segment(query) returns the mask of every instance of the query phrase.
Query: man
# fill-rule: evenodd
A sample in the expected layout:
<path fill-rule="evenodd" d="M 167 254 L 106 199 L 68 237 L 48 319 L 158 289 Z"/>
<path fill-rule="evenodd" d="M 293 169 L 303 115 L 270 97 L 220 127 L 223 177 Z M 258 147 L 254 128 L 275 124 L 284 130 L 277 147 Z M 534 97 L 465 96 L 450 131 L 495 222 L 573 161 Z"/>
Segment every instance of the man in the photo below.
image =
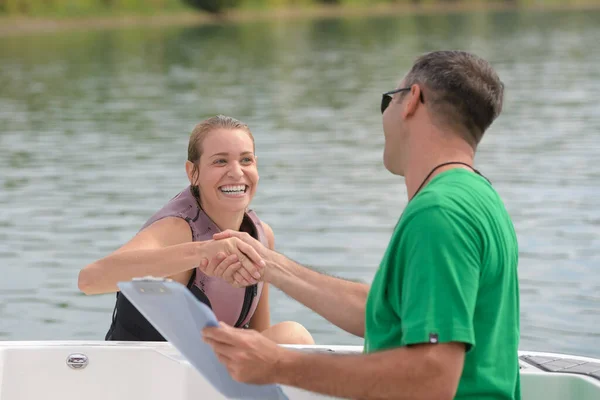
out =
<path fill-rule="evenodd" d="M 411 399 L 521 399 L 518 359 L 519 305 L 517 267 L 518 255 L 517 240 L 511 220 L 500 198 L 489 181 L 473 168 L 475 151 L 484 133 L 502 110 L 503 84 L 488 62 L 472 54 L 458 51 L 437 51 L 419 57 L 396 90 L 384 94 L 382 101 L 383 129 L 385 137 L 384 163 L 389 172 L 405 177 L 409 201 L 395 229 L 371 287 L 327 276 L 310 270 L 263 246 L 246 234 L 228 231 L 215 235 L 215 239 L 234 236 L 253 245 L 266 262 L 262 278 L 348 332 L 364 337 L 365 355 L 307 354 L 277 346 L 254 331 L 234 329 L 225 325 L 204 330 L 203 335 L 236 380 L 257 384 L 278 383 L 342 398 Z M 211 273 L 233 265 L 206 260 L 202 266 Z"/>

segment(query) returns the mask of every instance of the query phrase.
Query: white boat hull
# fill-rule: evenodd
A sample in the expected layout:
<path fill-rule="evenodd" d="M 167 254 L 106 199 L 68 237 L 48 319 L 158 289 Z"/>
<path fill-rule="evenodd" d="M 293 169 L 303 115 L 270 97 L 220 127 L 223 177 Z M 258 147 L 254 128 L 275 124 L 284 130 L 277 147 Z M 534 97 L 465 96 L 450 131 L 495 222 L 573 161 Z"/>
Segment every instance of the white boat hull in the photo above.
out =
<path fill-rule="evenodd" d="M 153 400 L 182 400 L 225 399 L 168 343 L 84 341 L 38 341 L 16 342 L 0 342 L 0 400 L 26 400 L 30 399 L 59 400 L 132 400 L 136 399 Z M 600 399 L 600 378 L 572 373 L 549 372 L 532 364 L 521 360 L 522 391 L 524 400 L 537 400 L 572 399 L 583 400 Z M 555 354 L 523 351 L 520 355 L 526 357 L 552 357 L 560 360 L 551 365 L 572 365 L 563 359 L 580 361 L 580 366 L 587 365 L 593 368 L 598 359 Z M 362 353 L 362 346 L 293 346 L 304 351 L 320 351 L 342 353 Z M 332 398 L 289 387 L 283 387 L 284 391 L 291 400 Z"/>

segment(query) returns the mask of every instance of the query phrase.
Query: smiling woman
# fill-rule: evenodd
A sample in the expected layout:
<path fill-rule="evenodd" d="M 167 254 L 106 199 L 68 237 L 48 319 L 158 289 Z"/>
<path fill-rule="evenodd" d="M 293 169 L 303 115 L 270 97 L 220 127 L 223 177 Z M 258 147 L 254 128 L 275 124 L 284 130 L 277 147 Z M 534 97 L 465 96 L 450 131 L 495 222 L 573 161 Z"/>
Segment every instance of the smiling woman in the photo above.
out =
<path fill-rule="evenodd" d="M 284 322 L 271 327 L 269 307 L 268 286 L 261 281 L 264 261 L 250 246 L 236 238 L 214 241 L 213 234 L 227 229 L 246 232 L 270 248 L 274 248 L 274 234 L 270 227 L 259 219 L 255 212 L 248 208 L 255 194 L 259 178 L 255 155 L 254 139 L 247 125 L 231 117 L 216 116 L 199 123 L 191 133 L 185 169 L 191 184 L 174 197 L 148 220 L 131 240 L 111 254 L 84 267 L 79 274 L 79 287 L 85 294 L 97 294 L 118 291 L 116 283 L 143 276 L 168 277 L 187 286 L 197 299 L 212 308 L 219 320 L 238 328 L 255 329 L 279 344 L 314 344 L 311 334 L 297 322 Z M 118 293 L 111 325 L 105 339 L 125 341 L 161 341 L 165 340 L 126 298 Z M 203 262 L 215 258 L 223 261 L 220 265 L 226 269 L 209 276 L 200 267 Z M 236 286 L 230 285 L 227 281 L 236 281 Z"/>
<path fill-rule="evenodd" d="M 221 229 L 239 229 L 246 209 L 254 196 L 259 179 L 255 156 L 255 148 L 254 139 L 247 125 L 228 117 L 217 116 L 209 119 L 197 125 L 192 133 L 188 149 L 188 160 L 186 164 L 186 169 L 194 195 L 202 205 L 203 210 L 210 215 L 214 215 L 214 220 Z"/>

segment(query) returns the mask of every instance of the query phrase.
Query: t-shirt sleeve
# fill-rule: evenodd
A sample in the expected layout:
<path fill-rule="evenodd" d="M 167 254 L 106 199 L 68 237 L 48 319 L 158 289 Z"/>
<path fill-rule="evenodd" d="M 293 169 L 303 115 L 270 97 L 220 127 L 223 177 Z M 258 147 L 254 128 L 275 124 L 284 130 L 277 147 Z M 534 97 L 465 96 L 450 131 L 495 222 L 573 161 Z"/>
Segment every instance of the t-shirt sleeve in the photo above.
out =
<path fill-rule="evenodd" d="M 400 241 L 398 258 L 404 266 L 396 270 L 403 275 L 396 281 L 400 286 L 399 301 L 392 305 L 402 321 L 403 328 L 401 344 L 463 342 L 469 351 L 475 344 L 473 321 L 481 267 L 481 244 L 476 232 L 465 217 L 436 206 L 420 210 L 406 225 Z"/>

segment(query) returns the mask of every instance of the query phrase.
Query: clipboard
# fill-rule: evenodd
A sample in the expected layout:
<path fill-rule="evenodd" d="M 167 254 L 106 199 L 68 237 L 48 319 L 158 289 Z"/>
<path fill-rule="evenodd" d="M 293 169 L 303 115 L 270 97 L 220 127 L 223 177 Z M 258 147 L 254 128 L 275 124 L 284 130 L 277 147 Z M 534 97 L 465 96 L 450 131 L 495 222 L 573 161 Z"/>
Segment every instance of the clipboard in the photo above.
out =
<path fill-rule="evenodd" d="M 279 385 L 258 385 L 241 383 L 234 380 L 225 367 L 218 359 L 211 347 L 202 340 L 201 332 L 204 327 L 211 326 L 219 326 L 215 315 L 209 307 L 196 299 L 184 285 L 169 279 L 146 277 L 116 284 L 121 292 L 155 328 L 165 339 L 169 341 L 194 368 L 225 397 L 232 399 L 265 400 L 289 400 Z"/>

